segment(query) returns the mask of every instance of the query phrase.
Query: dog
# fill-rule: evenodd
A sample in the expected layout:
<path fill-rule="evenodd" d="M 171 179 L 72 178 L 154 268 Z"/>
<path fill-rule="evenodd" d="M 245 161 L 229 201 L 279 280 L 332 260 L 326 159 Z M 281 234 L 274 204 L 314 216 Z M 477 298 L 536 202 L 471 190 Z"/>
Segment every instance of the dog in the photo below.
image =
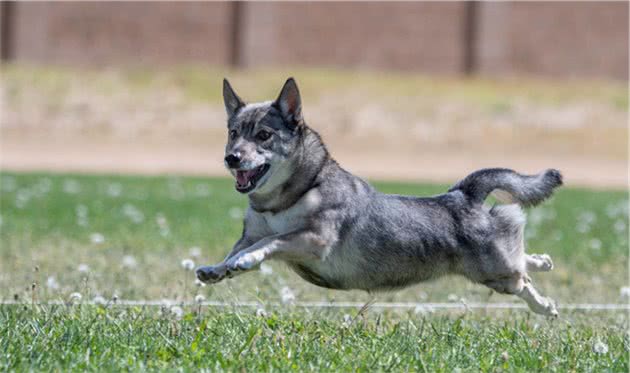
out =
<path fill-rule="evenodd" d="M 235 189 L 249 198 L 242 235 L 226 258 L 217 265 L 200 267 L 195 271 L 198 279 L 206 283 L 215 283 L 258 268 L 263 261 L 273 259 L 283 261 L 306 281 L 321 287 L 346 290 L 357 289 L 370 292 L 397 289 L 449 274 L 463 276 L 476 283 L 482 284 L 499 293 L 516 295 L 525 301 L 533 312 L 554 317 L 558 315 L 554 301 L 541 295 L 532 284 L 527 272 L 551 271 L 554 264 L 548 255 L 526 254 L 524 242 L 525 215 L 522 208 L 536 205 L 551 196 L 555 188 L 562 186 L 562 174 L 553 168 L 532 176 L 501 168 L 482 169 L 474 172 L 457 183 L 444 194 L 424 198 L 380 193 L 365 181 L 343 169 L 330 155 L 320 136 L 304 122 L 299 86 L 289 77 L 275 101 L 247 104 L 237 95 L 227 80 L 223 80 L 223 95 L 227 118 L 228 137 L 225 152 L 225 166 L 235 178 Z M 508 203 L 489 206 L 483 202 L 493 192 Z"/>

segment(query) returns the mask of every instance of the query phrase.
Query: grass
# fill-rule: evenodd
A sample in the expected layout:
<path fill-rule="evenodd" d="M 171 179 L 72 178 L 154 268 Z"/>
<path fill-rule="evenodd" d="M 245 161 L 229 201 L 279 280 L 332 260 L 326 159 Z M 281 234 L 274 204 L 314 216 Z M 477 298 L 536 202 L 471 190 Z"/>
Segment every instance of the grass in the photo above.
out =
<path fill-rule="evenodd" d="M 414 315 L 394 315 L 386 313 L 344 323 L 342 315 L 334 313 L 309 313 L 293 310 L 270 313 L 263 317 L 239 310 L 190 310 L 180 319 L 159 310 L 73 306 L 46 308 L 0 308 L 0 370 L 74 370 L 78 371 L 171 370 L 290 371 L 425 371 L 438 372 L 469 371 L 607 371 L 624 372 L 628 370 L 627 352 L 630 345 L 626 322 L 600 315 L 601 320 L 593 324 L 592 316 L 577 315 L 571 323 L 551 323 L 517 315 L 502 319 L 469 315 L 421 317 Z M 608 347 L 608 353 L 597 353 L 594 345 L 602 343 Z"/>
<path fill-rule="evenodd" d="M 566 370 L 583 371 L 628 371 L 628 315 L 623 312 L 562 312 L 559 320 L 549 321 L 525 311 L 474 311 L 402 312 L 371 310 L 359 317 L 356 310 L 306 310 L 290 306 L 274 309 L 269 303 L 282 301 L 282 293 L 288 291 L 299 300 L 370 300 L 365 293 L 323 290 L 305 283 L 281 264 L 272 262 L 265 273 L 255 272 L 210 287 L 195 286 L 192 272 L 181 268 L 181 260 L 191 257 L 198 265 L 220 261 L 240 234 L 245 199 L 233 191 L 232 180 L 173 176 L 145 177 L 1 172 L 0 183 L 0 299 L 17 299 L 22 304 L 0 307 L 0 370 L 166 370 L 310 370 L 499 371 Z M 628 285 L 628 191 L 594 191 L 565 188 L 543 206 L 530 210 L 526 235 L 530 252 L 548 252 L 557 266 L 552 272 L 532 275 L 537 287 L 560 303 L 628 302 L 619 291 Z M 488 293 L 488 289 L 451 277 L 397 292 L 377 295 L 377 301 L 492 301 L 518 302 L 515 298 Z M 228 309 L 185 306 L 179 316 L 177 306 L 200 295 L 209 300 L 256 300 L 268 315 L 257 317 L 255 309 Z M 83 299 L 164 299 L 164 307 L 93 306 L 70 300 L 70 293 L 79 292 Z M 375 183 L 381 191 L 428 196 L 445 190 L 446 186 L 391 183 Z M 63 300 L 66 306 L 31 306 L 31 300 Z M 608 347 L 606 353 L 596 352 L 599 341 Z"/>

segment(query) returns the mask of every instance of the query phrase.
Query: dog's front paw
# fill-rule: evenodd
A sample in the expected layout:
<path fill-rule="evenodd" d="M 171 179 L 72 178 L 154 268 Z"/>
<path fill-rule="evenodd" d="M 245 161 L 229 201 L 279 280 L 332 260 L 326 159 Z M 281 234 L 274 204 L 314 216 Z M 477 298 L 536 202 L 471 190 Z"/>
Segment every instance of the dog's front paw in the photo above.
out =
<path fill-rule="evenodd" d="M 203 267 L 199 267 L 196 271 L 196 275 L 199 280 L 205 283 L 215 283 L 220 281 L 226 277 L 227 273 L 225 266 L 205 266 Z"/>
<path fill-rule="evenodd" d="M 264 256 L 257 252 L 252 252 L 237 256 L 228 261 L 227 266 L 228 272 L 233 273 L 252 270 L 260 264 L 264 260 Z"/>

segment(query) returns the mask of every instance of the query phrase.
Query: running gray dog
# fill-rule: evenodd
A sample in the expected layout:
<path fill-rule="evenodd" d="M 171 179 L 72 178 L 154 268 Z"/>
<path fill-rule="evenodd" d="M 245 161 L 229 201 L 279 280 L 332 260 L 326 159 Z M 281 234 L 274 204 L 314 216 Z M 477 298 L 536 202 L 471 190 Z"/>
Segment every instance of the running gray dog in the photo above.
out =
<path fill-rule="evenodd" d="M 283 261 L 305 280 L 319 286 L 334 289 L 361 289 L 369 292 L 401 288 L 449 274 L 461 275 L 476 283 L 482 284 L 500 293 L 516 295 L 524 300 L 535 313 L 557 317 L 554 301 L 539 294 L 532 284 L 527 272 L 552 270 L 553 264 L 549 255 L 525 254 L 524 233 L 526 219 L 522 207 L 534 206 L 552 195 L 554 188 L 563 184 L 560 171 L 550 169 L 532 177 L 507 169 L 495 168 L 478 170 L 457 183 L 444 194 L 424 198 L 380 193 L 366 182 L 343 169 L 329 154 L 320 136 L 304 122 L 301 100 L 295 79 L 289 78 L 275 101 L 247 104 L 235 93 L 227 80 L 223 81 L 223 96 L 228 118 L 228 139 L 226 147 L 225 165 L 236 179 L 236 190 L 249 198 L 242 236 L 222 263 L 198 268 L 196 274 L 202 282 L 213 283 L 256 269 L 265 260 L 274 259 Z M 485 205 L 484 201 L 492 193 L 507 204 Z"/>

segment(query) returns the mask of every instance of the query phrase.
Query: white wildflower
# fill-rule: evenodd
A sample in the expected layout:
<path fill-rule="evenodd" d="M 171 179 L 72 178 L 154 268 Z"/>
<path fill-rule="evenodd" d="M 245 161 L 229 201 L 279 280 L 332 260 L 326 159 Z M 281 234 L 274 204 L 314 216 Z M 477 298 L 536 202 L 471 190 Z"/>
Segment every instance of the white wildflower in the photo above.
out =
<path fill-rule="evenodd" d="M 59 287 L 59 285 L 55 277 L 53 276 L 51 276 L 47 278 L 46 284 L 49 289 L 53 290 L 57 290 Z"/>
<path fill-rule="evenodd" d="M 196 195 L 200 197 L 205 197 L 210 196 L 211 192 L 211 191 L 208 185 L 206 184 L 199 184 L 195 186 Z"/>
<path fill-rule="evenodd" d="M 123 214 L 133 222 L 133 223 L 138 224 L 142 223 L 144 220 L 144 214 L 137 208 L 131 204 L 128 203 L 123 206 Z"/>
<path fill-rule="evenodd" d="M 201 256 L 201 248 L 194 246 L 196 247 L 191 247 L 189 250 L 190 254 L 193 258 L 197 258 Z"/>
<path fill-rule="evenodd" d="M 2 186 L 2 190 L 6 192 L 12 192 L 17 188 L 17 184 L 15 178 L 11 176 L 7 176 L 3 175 L 0 180 L 1 180 Z"/>
<path fill-rule="evenodd" d="M 593 346 L 593 351 L 598 354 L 604 354 L 608 353 L 608 346 L 604 343 L 601 341 L 599 340 L 595 342 Z"/>
<path fill-rule="evenodd" d="M 105 241 L 105 237 L 100 233 L 92 233 L 90 236 L 90 241 L 94 244 L 101 244 Z"/>
<path fill-rule="evenodd" d="M 267 318 L 267 314 L 264 308 L 258 308 L 255 313 L 257 317 Z"/>
<path fill-rule="evenodd" d="M 99 295 L 98 295 L 93 298 L 93 303 L 97 305 L 106 305 L 107 303 L 106 299 L 103 297 Z"/>
<path fill-rule="evenodd" d="M 579 233 L 583 233 L 584 234 L 589 232 L 591 228 L 590 225 L 589 225 L 585 223 L 579 222 L 576 227 L 576 229 Z"/>
<path fill-rule="evenodd" d="M 75 302 L 77 302 L 81 300 L 82 299 L 82 295 L 81 294 L 77 292 L 74 292 L 69 295 L 69 297 L 70 301 Z"/>
<path fill-rule="evenodd" d="M 172 300 L 166 298 L 162 298 L 160 302 L 162 306 L 167 308 L 174 304 L 175 302 Z"/>
<path fill-rule="evenodd" d="M 199 304 L 204 302 L 205 300 L 205 296 L 204 296 L 200 294 L 199 294 L 197 295 L 196 295 L 194 299 L 196 303 L 198 303 Z"/>
<path fill-rule="evenodd" d="M 628 286 L 624 286 L 620 288 L 620 296 L 623 298 L 629 298 L 630 300 L 630 287 Z"/>
<path fill-rule="evenodd" d="M 181 307 L 177 306 L 174 306 L 170 308 L 171 315 L 172 314 L 175 318 L 180 319 L 183 315 L 183 310 Z"/>
<path fill-rule="evenodd" d="M 271 275 L 273 272 L 273 270 L 271 266 L 265 263 L 262 263 L 260 266 L 260 270 L 263 275 Z"/>
<path fill-rule="evenodd" d="M 343 316 L 343 320 L 342 327 L 346 328 L 350 327 L 353 321 L 353 318 L 348 314 L 344 314 Z"/>
<path fill-rule="evenodd" d="M 455 294 L 449 294 L 447 298 L 449 302 L 455 302 L 459 301 L 460 298 Z"/>
<path fill-rule="evenodd" d="M 107 185 L 107 190 L 106 188 L 107 194 L 111 197 L 119 197 L 122 193 L 122 185 L 119 183 L 111 183 Z"/>
<path fill-rule="evenodd" d="M 20 209 L 23 209 L 31 198 L 32 196 L 29 190 L 24 189 L 20 189 L 17 193 L 15 202 L 15 206 Z"/>
<path fill-rule="evenodd" d="M 625 231 L 626 227 L 626 222 L 623 220 L 617 220 L 614 225 L 614 228 L 617 233 L 622 233 Z"/>
<path fill-rule="evenodd" d="M 602 246 L 602 244 L 600 240 L 595 238 L 589 241 L 589 247 L 594 250 L 600 250 Z"/>
<path fill-rule="evenodd" d="M 131 269 L 135 269 L 137 266 L 137 262 L 135 258 L 133 256 L 129 255 L 125 255 L 122 259 L 122 264 L 123 268 Z"/>
<path fill-rule="evenodd" d="M 156 216 L 156 222 L 158 225 L 160 233 L 163 237 L 165 237 L 169 235 L 170 231 L 167 219 L 166 218 L 162 213 L 158 213 Z"/>
<path fill-rule="evenodd" d="M 81 187 L 79 183 L 75 180 L 71 179 L 66 179 L 68 180 L 64 180 L 63 187 L 63 191 L 68 194 L 76 194 L 80 192 L 81 191 Z"/>
<path fill-rule="evenodd" d="M 88 207 L 82 204 L 80 204 L 76 206 L 75 210 L 77 218 L 77 224 L 84 227 L 88 225 L 89 224 L 88 219 Z"/>
<path fill-rule="evenodd" d="M 434 311 L 432 307 L 427 305 L 417 305 L 414 309 L 414 313 L 416 314 L 425 315 L 433 313 Z"/>
<path fill-rule="evenodd" d="M 197 278 L 195 280 L 195 285 L 199 287 L 205 287 L 206 285 L 206 284 Z"/>
<path fill-rule="evenodd" d="M 281 300 L 283 304 L 286 304 L 291 303 L 295 300 L 295 296 L 291 289 L 286 286 L 281 289 Z"/>
<path fill-rule="evenodd" d="M 39 180 L 39 181 L 34 187 L 37 193 L 41 196 L 47 194 L 51 189 L 52 185 L 52 181 L 48 178 L 43 178 Z"/>
<path fill-rule="evenodd" d="M 231 218 L 235 220 L 239 220 L 243 218 L 243 210 L 237 207 L 233 207 L 229 209 L 228 214 L 230 217 Z"/>
<path fill-rule="evenodd" d="M 186 270 L 193 270 L 195 266 L 195 264 L 193 260 L 189 259 L 185 259 L 181 261 L 181 266 Z"/>
<path fill-rule="evenodd" d="M 90 271 L 90 269 L 88 265 L 84 263 L 82 263 L 78 265 L 77 270 L 82 273 L 86 273 Z"/>

